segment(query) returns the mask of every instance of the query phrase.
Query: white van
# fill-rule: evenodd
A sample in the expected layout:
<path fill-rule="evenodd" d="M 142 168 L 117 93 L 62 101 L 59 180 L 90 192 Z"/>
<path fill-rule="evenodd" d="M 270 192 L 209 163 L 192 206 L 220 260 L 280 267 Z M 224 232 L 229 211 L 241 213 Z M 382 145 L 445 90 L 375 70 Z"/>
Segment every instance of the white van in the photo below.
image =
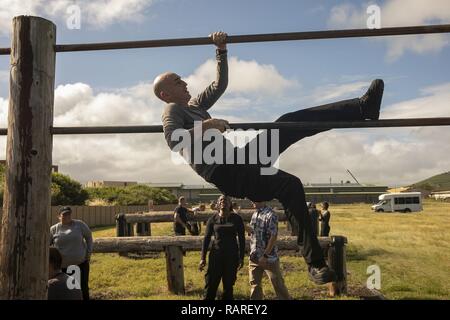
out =
<path fill-rule="evenodd" d="M 405 193 L 393 193 L 383 194 L 379 196 L 379 202 L 371 207 L 373 211 L 378 212 L 408 212 L 417 212 L 423 210 L 422 201 L 422 197 L 420 192 L 409 192 Z"/>

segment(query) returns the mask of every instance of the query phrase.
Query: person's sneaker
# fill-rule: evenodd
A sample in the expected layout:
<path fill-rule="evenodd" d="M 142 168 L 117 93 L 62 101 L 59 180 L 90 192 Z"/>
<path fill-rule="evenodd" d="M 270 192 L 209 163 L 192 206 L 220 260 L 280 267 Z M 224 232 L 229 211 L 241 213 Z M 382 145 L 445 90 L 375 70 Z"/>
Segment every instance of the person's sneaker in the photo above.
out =
<path fill-rule="evenodd" d="M 308 269 L 308 275 L 310 280 L 312 281 L 316 284 L 321 285 L 331 282 L 335 281 L 336 277 L 335 272 L 327 266 L 325 265 L 326 266 L 319 267 L 309 266 Z"/>
<path fill-rule="evenodd" d="M 369 88 L 365 94 L 360 98 L 361 110 L 364 119 L 377 120 L 379 119 L 381 103 L 384 89 L 384 81 L 380 79 L 375 79 L 377 80 L 373 80 Z"/>

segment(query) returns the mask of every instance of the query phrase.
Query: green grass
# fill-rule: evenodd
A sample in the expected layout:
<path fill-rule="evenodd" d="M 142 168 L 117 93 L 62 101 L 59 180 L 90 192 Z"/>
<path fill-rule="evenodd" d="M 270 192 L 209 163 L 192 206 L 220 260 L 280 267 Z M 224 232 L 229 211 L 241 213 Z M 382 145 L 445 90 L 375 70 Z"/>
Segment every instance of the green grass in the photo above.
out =
<path fill-rule="evenodd" d="M 368 204 L 336 205 L 331 207 L 331 234 L 344 235 L 348 238 L 347 257 L 348 281 L 350 292 L 362 287 L 367 279 L 366 271 L 368 266 L 376 264 L 381 268 L 381 293 L 389 299 L 450 299 L 450 231 L 450 203 L 430 201 L 425 201 L 423 212 L 410 214 L 392 213 L 372 213 Z M 90 285 L 93 298 L 100 299 L 202 299 L 205 274 L 196 271 L 200 256 L 199 252 L 189 252 L 184 256 L 186 296 L 171 295 L 167 290 L 165 262 L 164 254 L 155 254 L 153 258 L 137 259 L 121 257 L 116 254 L 94 254 L 92 259 Z M 281 261 L 286 284 L 292 296 L 296 299 L 327 299 L 326 286 L 314 286 L 307 278 L 305 262 L 293 253 L 282 254 Z M 239 271 L 235 289 L 236 299 L 248 299 L 249 292 L 247 267 Z M 152 224 L 152 235 L 172 235 L 172 223 Z M 115 227 L 94 229 L 94 237 L 115 236 Z M 274 299 L 275 295 L 270 284 L 264 279 L 264 291 L 266 299 Z M 284 224 L 280 222 L 280 232 L 286 229 Z M 351 295 L 343 299 L 355 298 Z"/>

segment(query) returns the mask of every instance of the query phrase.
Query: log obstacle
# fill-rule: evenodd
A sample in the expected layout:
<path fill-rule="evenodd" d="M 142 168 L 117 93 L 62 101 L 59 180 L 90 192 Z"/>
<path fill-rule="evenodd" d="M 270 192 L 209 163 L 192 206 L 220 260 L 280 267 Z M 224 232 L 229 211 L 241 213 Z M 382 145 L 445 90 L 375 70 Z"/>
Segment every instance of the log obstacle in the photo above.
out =
<path fill-rule="evenodd" d="M 116 216 L 116 237 L 123 237 L 132 236 L 135 234 L 138 236 L 151 236 L 151 224 L 154 223 L 173 222 L 173 217 L 174 213 L 171 211 L 165 211 L 161 212 L 133 213 L 121 213 Z M 283 210 L 274 210 L 277 215 L 280 222 L 286 222 L 291 235 L 298 235 L 298 230 L 297 226 L 291 227 L 291 223 L 288 220 Z M 205 222 L 211 217 L 214 212 L 210 211 L 208 212 L 201 212 L 196 214 L 196 216 L 190 218 L 190 221 Z M 249 210 L 243 209 L 239 214 L 242 218 L 244 222 L 249 222 L 253 214 L 254 210 Z M 316 218 L 313 222 L 317 231 L 319 222 Z M 134 223 L 137 226 L 134 228 Z"/>
<path fill-rule="evenodd" d="M 173 217 L 174 213 L 171 211 L 164 211 L 162 212 L 132 213 L 124 214 L 126 213 L 121 213 L 116 216 L 116 237 L 123 237 L 132 236 L 135 234 L 138 236 L 151 236 L 151 224 L 154 223 L 174 222 Z M 190 221 L 205 222 L 211 217 L 214 212 L 210 211 L 208 212 L 201 212 L 196 214 L 196 216 L 190 218 Z M 250 222 L 254 210 L 241 210 L 240 215 L 245 222 Z M 287 222 L 288 226 L 291 226 L 283 210 L 275 210 L 280 222 Z M 289 228 L 291 235 L 297 235 L 297 228 Z M 316 219 L 315 224 L 319 223 Z"/>
<path fill-rule="evenodd" d="M 175 294 L 185 294 L 184 278 L 183 251 L 201 251 L 203 238 L 202 236 L 154 236 L 152 237 L 116 237 L 100 238 L 94 239 L 93 250 L 94 253 L 117 253 L 121 254 L 151 252 L 165 252 L 168 287 L 169 291 Z M 347 292 L 346 257 L 346 252 L 345 247 L 347 243 L 347 238 L 342 236 L 334 236 L 330 237 L 319 237 L 319 242 L 330 267 L 336 272 L 337 280 L 332 286 L 334 289 L 333 295 L 345 294 Z M 298 251 L 297 237 L 293 236 L 280 236 L 277 241 L 278 250 Z M 246 237 L 246 250 L 248 253 L 250 246 L 250 238 Z"/>

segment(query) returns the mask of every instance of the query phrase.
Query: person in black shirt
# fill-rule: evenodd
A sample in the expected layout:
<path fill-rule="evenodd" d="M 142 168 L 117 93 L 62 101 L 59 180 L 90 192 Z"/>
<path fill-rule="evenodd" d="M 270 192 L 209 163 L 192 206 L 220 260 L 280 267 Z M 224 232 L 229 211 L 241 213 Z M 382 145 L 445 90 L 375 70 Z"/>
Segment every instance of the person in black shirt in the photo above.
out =
<path fill-rule="evenodd" d="M 206 264 L 206 256 L 212 235 L 214 238 L 209 256 L 208 268 L 205 277 L 205 300 L 213 300 L 216 298 L 217 290 L 221 280 L 223 285 L 223 300 L 233 300 L 233 287 L 237 277 L 237 271 L 242 268 L 245 251 L 245 243 L 244 224 L 242 218 L 237 214 L 232 211 L 232 203 L 229 197 L 223 195 L 218 198 L 217 208 L 219 212 L 215 214 L 208 220 L 202 247 L 201 260 L 199 266 L 201 272 Z"/>
<path fill-rule="evenodd" d="M 316 208 L 316 204 L 311 202 L 308 202 L 307 205 L 308 205 L 308 209 L 311 220 L 312 226 L 312 231 L 313 235 L 317 237 L 318 233 L 319 233 L 318 226 L 319 217 L 320 213 L 318 209 Z"/>
<path fill-rule="evenodd" d="M 174 213 L 174 231 L 176 236 L 186 235 L 186 229 L 190 230 L 190 226 L 188 223 L 189 218 L 188 217 L 188 213 L 192 213 L 192 211 L 186 208 L 186 201 L 184 197 L 180 197 L 178 203 L 179 205 L 175 208 Z"/>
<path fill-rule="evenodd" d="M 323 237 L 327 237 L 329 236 L 330 228 L 329 221 L 330 223 L 330 214 L 329 209 L 328 211 L 329 206 L 328 202 L 324 202 L 322 205 L 322 211 L 320 214 L 319 220 L 321 221 L 320 236 Z"/>

